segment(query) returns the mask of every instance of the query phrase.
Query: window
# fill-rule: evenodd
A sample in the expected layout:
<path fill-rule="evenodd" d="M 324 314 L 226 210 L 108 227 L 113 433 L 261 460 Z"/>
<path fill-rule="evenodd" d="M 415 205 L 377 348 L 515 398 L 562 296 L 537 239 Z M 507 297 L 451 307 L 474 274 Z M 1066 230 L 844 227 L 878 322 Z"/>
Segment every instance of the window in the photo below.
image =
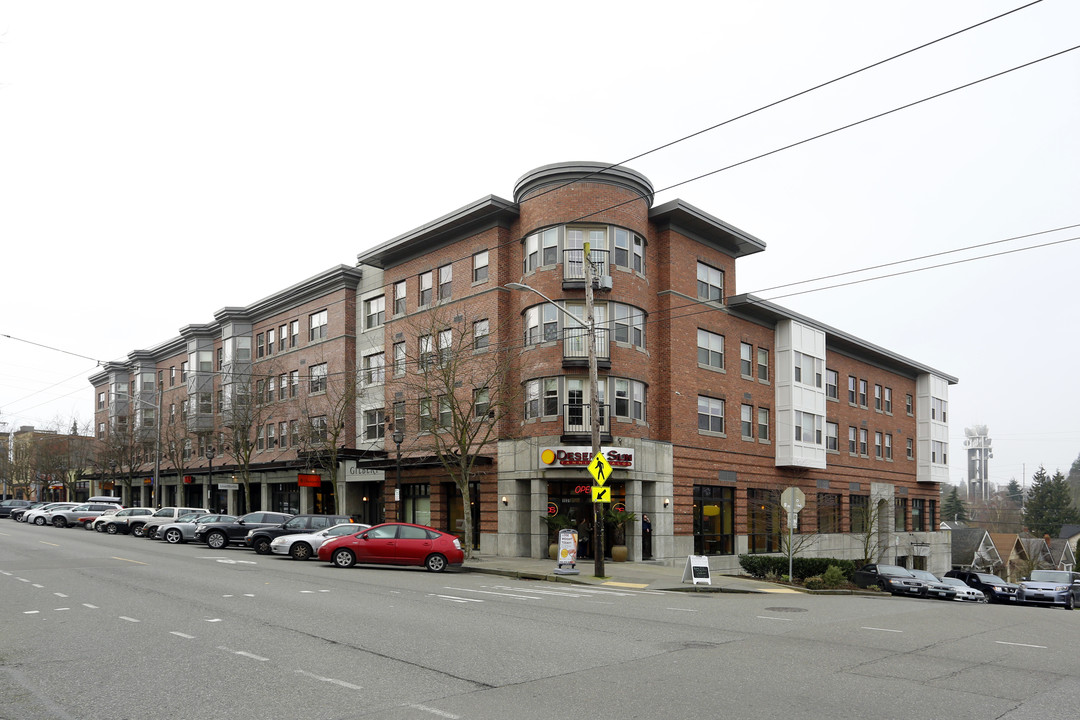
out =
<path fill-rule="evenodd" d="M 448 395 L 441 395 L 439 398 L 439 428 L 450 428 L 452 424 L 453 412 L 451 401 Z"/>
<path fill-rule="evenodd" d="M 620 228 L 614 228 L 614 265 L 622 267 L 629 267 L 630 249 L 630 233 L 626 229 Z"/>
<path fill-rule="evenodd" d="M 273 449 L 277 447 L 276 432 L 276 426 L 273 422 L 266 426 L 267 449 Z"/>
<path fill-rule="evenodd" d="M 290 339 L 289 344 L 291 348 L 297 347 L 299 334 L 299 320 L 292 320 L 290 323 Z"/>
<path fill-rule="evenodd" d="M 724 336 L 701 329 L 697 330 L 698 355 L 698 364 L 718 369 L 724 369 Z"/>
<path fill-rule="evenodd" d="M 432 294 L 433 284 L 433 271 L 428 271 L 419 275 L 419 305 L 423 307 L 431 304 L 433 298 Z"/>
<path fill-rule="evenodd" d="M 848 376 L 848 404 L 855 405 L 857 400 L 856 389 L 856 378 L 853 376 Z"/>
<path fill-rule="evenodd" d="M 169 369 L 170 379 L 170 386 L 175 386 L 176 376 L 176 367 L 171 365 Z"/>
<path fill-rule="evenodd" d="M 394 306 L 393 310 L 395 315 L 405 315 L 407 307 L 407 285 L 406 281 L 400 281 L 394 284 Z"/>
<path fill-rule="evenodd" d="M 526 420 L 540 417 L 540 380 L 533 380 L 526 383 L 525 396 L 525 404 L 524 415 Z"/>
<path fill-rule="evenodd" d="M 868 388 L 868 384 L 866 380 L 859 379 L 859 391 L 858 404 L 865 409 L 867 405 L 868 396 L 867 392 Z"/>
<path fill-rule="evenodd" d="M 868 456 L 868 431 L 865 429 L 859 429 L 859 454 L 863 456 Z"/>
<path fill-rule="evenodd" d="M 699 299 L 724 303 L 724 275 L 723 271 L 700 262 L 697 262 L 697 295 Z"/>
<path fill-rule="evenodd" d="M 880 412 L 883 408 L 883 389 L 881 385 L 874 384 L 874 409 Z"/>
<path fill-rule="evenodd" d="M 821 445 L 823 441 L 823 418 L 811 413 L 799 411 L 794 411 L 794 437 L 795 441 L 810 444 Z"/>
<path fill-rule="evenodd" d="M 317 364 L 309 367 L 309 393 L 316 393 L 325 392 L 327 388 L 327 363 Z"/>
<path fill-rule="evenodd" d="M 613 314 L 614 338 L 616 342 L 627 343 L 644 348 L 644 312 L 635 307 L 619 303 L 611 303 Z"/>
<path fill-rule="evenodd" d="M 183 361 L 180 366 L 181 372 L 180 378 L 182 383 L 186 383 L 187 379 L 188 361 Z"/>
<path fill-rule="evenodd" d="M 857 428 L 853 426 L 849 426 L 849 453 L 856 456 L 858 447 L 857 446 Z"/>
<path fill-rule="evenodd" d="M 385 433 L 384 416 L 384 412 L 382 408 L 367 410 L 363 413 L 364 423 L 364 440 L 371 441 L 382 439 Z"/>
<path fill-rule="evenodd" d="M 393 367 L 394 377 L 404 376 L 406 368 L 406 351 L 405 342 L 402 341 L 394 343 L 392 347 L 393 353 Z"/>
<path fill-rule="evenodd" d="M 489 322 L 486 318 L 473 322 L 473 336 L 474 338 L 473 345 L 476 350 L 487 348 L 489 345 Z"/>
<path fill-rule="evenodd" d="M 289 396 L 292 398 L 296 398 L 298 394 L 299 380 L 299 374 L 297 369 L 293 371 L 290 371 L 289 376 L 290 385 Z"/>
<path fill-rule="evenodd" d="M 839 494 L 827 493 L 817 493 L 817 520 L 819 533 L 835 533 L 840 532 L 840 511 L 841 497 Z"/>
<path fill-rule="evenodd" d="M 913 498 L 911 504 L 911 532 L 919 532 L 925 530 L 924 521 L 924 516 L 925 500 L 921 498 Z"/>
<path fill-rule="evenodd" d="M 757 361 L 758 381 L 767 382 L 769 378 L 768 370 L 769 360 L 769 351 L 764 348 L 757 348 Z"/>
<path fill-rule="evenodd" d="M 287 389 L 289 385 L 288 376 L 286 373 L 282 373 L 279 377 L 279 389 L 278 396 L 280 400 L 285 400 L 287 396 Z"/>
<path fill-rule="evenodd" d="M 947 401 L 932 396 L 931 401 L 931 419 L 944 423 L 947 422 Z"/>
<path fill-rule="evenodd" d="M 278 327 L 278 352 L 285 352 L 288 332 L 288 325 L 283 324 Z M 282 441 L 284 445 L 284 434 L 282 434 Z M 220 368 L 220 361 L 219 363 L 219 370 Z"/>
<path fill-rule="evenodd" d="M 936 523 L 937 513 L 936 508 L 937 502 L 933 499 L 928 499 L 926 504 L 925 525 L 926 530 L 932 532 L 937 531 L 937 521 Z"/>
<path fill-rule="evenodd" d="M 326 442 L 328 435 L 327 416 L 317 416 L 310 419 L 311 437 L 312 441 L 319 442 Z"/>
<path fill-rule="evenodd" d="M 703 396 L 698 396 L 698 425 L 699 431 L 705 431 L 719 433 L 724 433 L 724 400 Z"/>
<path fill-rule="evenodd" d="M 298 420 L 289 420 L 289 426 L 290 444 L 295 447 L 299 445 L 300 441 L 300 425 Z"/>
<path fill-rule="evenodd" d="M 912 460 L 914 459 L 913 440 L 910 438 L 906 438 L 906 453 L 907 459 Z"/>
<path fill-rule="evenodd" d="M 759 441 L 766 441 L 770 438 L 769 427 L 769 410 L 765 408 L 758 408 L 757 414 L 758 418 L 758 437 Z"/>
<path fill-rule="evenodd" d="M 398 401 L 393 403 L 393 430 L 396 432 L 401 432 L 403 435 L 406 430 L 405 413 L 406 406 L 404 401 Z"/>
<path fill-rule="evenodd" d="M 176 407 L 175 403 L 170 403 L 169 410 L 169 415 L 168 424 L 172 425 L 175 423 L 176 411 Z"/>
<path fill-rule="evenodd" d="M 267 343 L 267 355 L 273 354 L 275 348 L 276 340 L 275 329 L 271 329 L 266 331 Z"/>
<path fill-rule="evenodd" d="M 385 378 L 384 373 L 385 358 L 383 353 L 375 353 L 363 357 L 363 382 L 368 385 L 382 384 Z"/>
<path fill-rule="evenodd" d="M 106 434 L 106 423 L 99 421 L 97 429 L 97 439 L 104 439 Z"/>
<path fill-rule="evenodd" d="M 557 378 L 547 378 L 543 380 L 543 414 L 550 417 L 559 415 L 559 391 Z"/>
<path fill-rule="evenodd" d="M 106 395 L 104 391 L 98 392 L 97 401 L 97 409 L 102 410 L 106 408 L 105 401 Z"/>
<path fill-rule="evenodd" d="M 884 436 L 884 443 L 885 459 L 890 461 L 893 459 L 892 444 L 892 435 L 887 433 Z"/>
<path fill-rule="evenodd" d="M 525 314 L 525 343 L 529 345 L 541 342 L 541 336 L 543 342 L 551 342 L 558 339 L 558 307 L 549 303 L 528 308 Z"/>
<path fill-rule="evenodd" d="M 477 418 L 486 418 L 490 410 L 490 395 L 489 390 L 487 387 L 474 390 L 473 397 L 474 416 Z"/>
<path fill-rule="evenodd" d="M 438 296 L 440 300 L 446 300 L 452 298 L 452 265 L 448 264 L 438 268 L 439 278 L 439 292 Z"/>
<path fill-rule="evenodd" d="M 256 451 L 263 451 L 265 448 L 265 428 L 260 425 L 257 430 Z M 202 442 L 202 438 L 200 438 L 200 443 Z M 200 455 L 201 453 L 201 447 L 200 449 Z"/>
<path fill-rule="evenodd" d="M 549 266 L 558 263 L 558 228 L 547 228 L 549 229 L 528 236 L 525 241 L 524 266 L 524 272 L 530 272 L 535 270 L 541 265 Z"/>
<path fill-rule="evenodd" d="M 633 241 L 633 269 L 641 274 L 645 274 L 645 263 L 644 250 L 645 242 L 642 237 L 635 235 Z"/>
<path fill-rule="evenodd" d="M 264 337 L 263 333 L 256 334 L 256 357 L 260 358 L 264 357 L 265 351 L 264 341 Z"/>
<path fill-rule="evenodd" d="M 216 349 L 216 368 L 218 372 L 222 371 L 223 367 L 223 358 L 224 350 L 221 346 Z"/>
<path fill-rule="evenodd" d="M 888 387 L 884 387 L 884 412 L 887 414 L 892 414 L 892 389 Z"/>
<path fill-rule="evenodd" d="M 865 533 L 870 531 L 870 525 L 869 496 L 861 495 L 852 495 L 849 497 L 850 511 L 850 525 L 852 533 Z"/>
<path fill-rule="evenodd" d="M 488 251 L 484 250 L 473 255 L 473 283 L 482 282 L 488 280 L 488 268 L 489 258 Z"/>
<path fill-rule="evenodd" d="M 287 423 L 283 421 L 278 423 L 278 429 L 279 443 L 281 448 L 284 449 L 288 447 Z"/>
<path fill-rule="evenodd" d="M 420 335 L 418 346 L 419 350 L 419 371 L 426 372 L 430 366 L 434 365 L 433 339 L 431 335 Z"/>
<path fill-rule="evenodd" d="M 379 296 L 364 301 L 365 329 L 370 329 L 378 327 L 384 324 L 385 320 L 385 296 Z"/>
<path fill-rule="evenodd" d="M 819 358 L 806 354 L 795 351 L 793 353 L 794 369 L 794 382 L 820 388 L 822 387 L 822 373 L 823 361 Z"/>
<path fill-rule="evenodd" d="M 894 531 L 901 532 L 906 531 L 907 511 L 907 503 L 906 498 L 896 497 L 894 500 Z"/>
<path fill-rule="evenodd" d="M 936 464 L 947 465 L 947 443 L 940 441 L 931 441 L 931 463 Z"/>
<path fill-rule="evenodd" d="M 913 415 L 913 396 L 910 394 L 906 394 L 906 412 L 909 416 Z"/>
<path fill-rule="evenodd" d="M 838 375 L 837 371 L 827 369 L 825 376 L 825 386 L 826 398 L 834 400 L 838 400 Z"/>
<path fill-rule="evenodd" d="M 419 398 L 419 428 L 421 432 L 430 432 L 434 426 L 431 411 L 431 397 Z"/>
<path fill-rule="evenodd" d="M 748 377 L 752 377 L 753 345 L 744 342 L 740 344 L 740 371 L 742 376 Z"/>
<path fill-rule="evenodd" d="M 623 418 L 630 418 L 638 420 L 644 420 L 644 384 L 638 381 L 616 378 L 615 383 L 615 416 Z"/>
<path fill-rule="evenodd" d="M 694 485 L 694 552 L 699 555 L 733 555 L 735 551 L 734 521 L 735 510 L 734 487 L 717 487 Z"/>
<path fill-rule="evenodd" d="M 323 339 L 327 337 L 327 310 L 322 310 L 309 316 L 309 341 L 314 341 Z"/>
<path fill-rule="evenodd" d="M 742 404 L 740 413 L 741 425 L 741 432 L 743 439 L 753 440 L 753 405 Z"/>
<path fill-rule="evenodd" d="M 838 423 L 826 422 L 826 449 L 830 451 L 838 452 Z"/>
<path fill-rule="evenodd" d="M 450 362 L 452 354 L 452 332 L 450 329 L 440 330 L 438 337 L 438 354 L 440 366 L 445 366 Z"/>
<path fill-rule="evenodd" d="M 753 553 L 766 553 L 780 551 L 781 533 L 784 525 L 781 515 L 781 508 L 778 491 L 750 488 L 747 491 L 747 530 L 748 552 Z"/>
<path fill-rule="evenodd" d="M 883 436 L 881 432 L 875 432 L 875 457 L 879 460 L 883 458 Z"/>

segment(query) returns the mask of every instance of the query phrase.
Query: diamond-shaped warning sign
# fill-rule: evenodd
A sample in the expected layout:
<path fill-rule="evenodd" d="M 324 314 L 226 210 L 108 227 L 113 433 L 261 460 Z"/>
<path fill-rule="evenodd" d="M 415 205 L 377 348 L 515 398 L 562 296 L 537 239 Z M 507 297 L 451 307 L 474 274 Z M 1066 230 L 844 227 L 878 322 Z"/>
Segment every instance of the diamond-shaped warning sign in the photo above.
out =
<path fill-rule="evenodd" d="M 595 480 L 597 485 L 604 486 L 612 471 L 612 466 L 601 453 L 597 453 L 588 466 L 588 470 Z"/>

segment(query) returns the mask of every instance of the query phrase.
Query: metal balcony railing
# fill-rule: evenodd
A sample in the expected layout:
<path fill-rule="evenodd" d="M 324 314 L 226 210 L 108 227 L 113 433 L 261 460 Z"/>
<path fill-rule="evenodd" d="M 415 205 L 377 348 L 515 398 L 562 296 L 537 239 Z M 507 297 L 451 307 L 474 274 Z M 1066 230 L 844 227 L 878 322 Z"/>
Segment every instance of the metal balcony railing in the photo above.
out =
<path fill-rule="evenodd" d="M 585 277 L 584 254 L 583 249 L 570 249 L 564 251 L 563 268 L 563 281 L 579 281 L 584 282 Z M 611 275 L 608 269 L 609 259 L 609 251 L 600 249 L 591 249 L 590 254 L 593 267 L 593 278 Z"/>
<path fill-rule="evenodd" d="M 583 327 L 564 328 L 563 353 L 564 359 L 581 360 L 588 361 L 588 329 Z M 610 361 L 609 336 L 609 329 L 605 327 L 595 327 L 595 353 L 598 361 Z"/>
<path fill-rule="evenodd" d="M 571 404 L 563 405 L 564 434 L 591 434 L 591 414 L 592 406 L 588 404 Z M 600 432 L 606 434 L 610 432 L 609 423 L 609 406 L 605 404 L 599 404 L 600 418 Z"/>

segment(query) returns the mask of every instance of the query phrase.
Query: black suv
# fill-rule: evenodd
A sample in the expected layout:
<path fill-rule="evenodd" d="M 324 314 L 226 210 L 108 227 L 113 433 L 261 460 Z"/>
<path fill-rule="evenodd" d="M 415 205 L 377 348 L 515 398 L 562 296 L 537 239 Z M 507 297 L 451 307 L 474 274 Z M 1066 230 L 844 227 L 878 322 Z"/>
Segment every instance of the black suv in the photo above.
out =
<path fill-rule="evenodd" d="M 278 526 L 294 516 L 285 513 L 257 511 L 242 516 L 231 522 L 223 522 L 200 524 L 195 529 L 194 538 L 195 542 L 205 542 L 211 549 L 222 549 L 231 544 L 243 544 L 248 531 L 254 528 Z"/>
<path fill-rule="evenodd" d="M 989 602 L 1008 603 L 1016 603 L 1017 597 L 1018 585 L 1004 581 L 999 577 L 993 574 L 961 570 L 949 570 L 944 576 L 960 579 L 969 586 L 982 591 Z"/>
<path fill-rule="evenodd" d="M 255 550 L 257 554 L 271 554 L 270 544 L 273 539 L 286 535 L 317 532 L 333 525 L 356 522 L 353 517 L 346 515 L 335 515 L 312 514 L 308 515 L 297 515 L 274 527 L 260 527 L 249 530 L 244 539 L 245 544 Z"/>

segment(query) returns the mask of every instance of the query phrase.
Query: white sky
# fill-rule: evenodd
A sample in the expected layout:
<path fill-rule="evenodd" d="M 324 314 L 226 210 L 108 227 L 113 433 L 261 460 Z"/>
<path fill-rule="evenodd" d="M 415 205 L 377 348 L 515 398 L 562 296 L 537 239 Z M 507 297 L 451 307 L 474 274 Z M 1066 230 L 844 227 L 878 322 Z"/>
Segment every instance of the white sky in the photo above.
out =
<path fill-rule="evenodd" d="M 534 166 L 569 160 L 616 162 L 1019 6 L 1023 1 L 789 2 L 437 2 L 64 2 L 0 0 L 0 331 L 0 419 L 11 426 L 92 420 L 91 360 L 35 347 L 29 341 L 105 361 L 172 338 L 187 324 L 211 322 L 217 309 L 251 303 L 487 194 L 510 198 L 515 180 Z M 767 251 L 740 262 L 737 292 L 756 292 L 776 285 L 1080 223 L 1080 50 L 656 196 L 657 204 L 679 197 L 766 241 Z M 1043 465 L 1065 471 L 1080 452 L 1077 308 L 1080 241 L 794 297 L 778 289 L 761 296 L 961 379 L 950 391 L 952 483 L 964 479 L 963 429 L 988 424 L 995 449 L 990 480 L 1003 484 Z M 1038 5 L 797 100 L 627 164 L 650 178 L 657 189 L 1080 44 L 1080 2 L 1046 0 Z M 1080 236 L 1076 229 L 1001 245 L 978 254 Z"/>

